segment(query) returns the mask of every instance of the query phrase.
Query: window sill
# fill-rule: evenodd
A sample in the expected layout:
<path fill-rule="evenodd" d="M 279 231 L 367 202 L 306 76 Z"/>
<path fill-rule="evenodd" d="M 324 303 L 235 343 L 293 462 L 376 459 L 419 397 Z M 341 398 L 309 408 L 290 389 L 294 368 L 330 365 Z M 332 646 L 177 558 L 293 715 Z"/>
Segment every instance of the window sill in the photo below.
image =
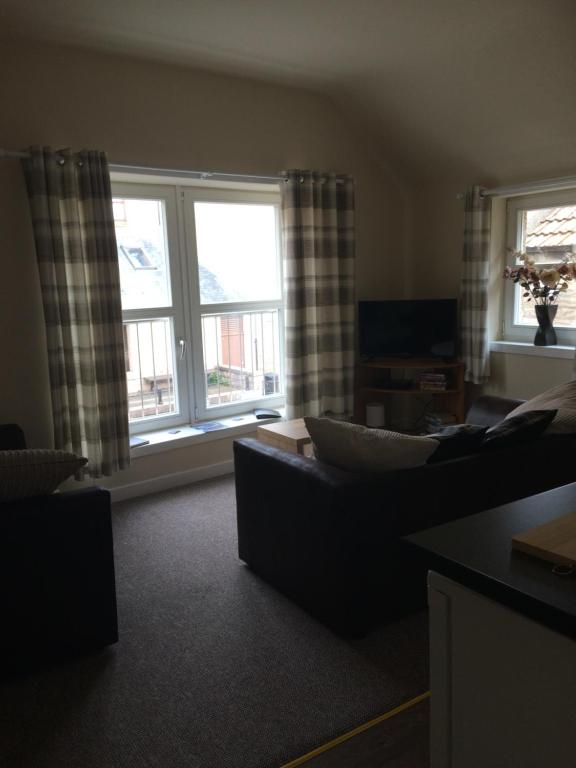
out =
<path fill-rule="evenodd" d="M 573 360 L 575 356 L 575 347 L 565 345 L 543 346 L 535 346 L 533 343 L 501 340 L 491 342 L 490 347 L 490 352 L 509 354 L 567 359 Z"/>
<path fill-rule="evenodd" d="M 145 445 L 130 448 L 131 458 L 135 460 L 142 457 L 228 438 L 234 438 L 254 434 L 258 426 L 279 421 L 278 419 L 257 419 L 252 412 L 224 418 L 214 419 L 210 421 L 217 421 L 223 424 L 223 428 L 209 432 L 203 432 L 189 425 L 154 431 L 147 433 L 139 433 L 138 437 L 150 441 Z M 284 409 L 278 409 L 284 419 L 285 415 Z"/>

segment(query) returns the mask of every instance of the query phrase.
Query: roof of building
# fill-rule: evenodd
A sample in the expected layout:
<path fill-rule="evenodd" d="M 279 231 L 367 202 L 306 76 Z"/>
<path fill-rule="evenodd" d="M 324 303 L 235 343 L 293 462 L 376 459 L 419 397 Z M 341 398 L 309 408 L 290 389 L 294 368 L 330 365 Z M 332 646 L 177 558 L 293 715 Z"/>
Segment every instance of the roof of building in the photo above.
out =
<path fill-rule="evenodd" d="M 543 210 L 541 218 L 531 223 L 531 229 L 526 234 L 525 245 L 526 249 L 539 248 L 539 249 L 562 246 L 568 247 L 576 245 L 576 206 L 562 206 Z"/>

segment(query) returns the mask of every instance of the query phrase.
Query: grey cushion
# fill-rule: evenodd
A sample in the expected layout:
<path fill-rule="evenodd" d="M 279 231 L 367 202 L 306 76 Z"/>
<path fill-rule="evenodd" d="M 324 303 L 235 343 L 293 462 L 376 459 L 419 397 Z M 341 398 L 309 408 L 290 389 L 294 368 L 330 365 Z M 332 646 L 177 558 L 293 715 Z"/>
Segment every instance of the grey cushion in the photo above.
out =
<path fill-rule="evenodd" d="M 0 451 L 0 501 L 6 501 L 53 493 L 57 486 L 87 463 L 87 459 L 61 450 L 43 449 L 30 449 L 28 450 L 8 450 Z"/>
<path fill-rule="evenodd" d="M 313 443 L 315 455 L 320 461 L 342 469 L 359 473 L 373 473 L 413 467 L 423 465 L 438 446 L 438 441 L 428 437 L 411 436 L 381 429 L 373 429 L 358 425 L 322 418 L 305 417 L 305 422 Z"/>
<path fill-rule="evenodd" d="M 510 448 L 538 438 L 544 433 L 555 417 L 557 411 L 544 409 L 526 412 L 509 417 L 487 431 L 482 442 L 482 449 L 493 449 Z"/>
<path fill-rule="evenodd" d="M 433 433 L 428 436 L 439 441 L 439 445 L 428 461 L 429 464 L 455 459 L 477 452 L 481 449 L 483 438 L 488 429 L 487 426 L 471 424 L 462 424 L 458 425 L 452 425 L 445 428 L 438 433 Z"/>
<path fill-rule="evenodd" d="M 545 410 L 556 410 L 557 414 L 547 429 L 547 434 L 556 433 L 576 433 L 576 381 L 571 381 L 556 386 L 527 401 L 509 413 L 507 419 L 530 411 Z"/>

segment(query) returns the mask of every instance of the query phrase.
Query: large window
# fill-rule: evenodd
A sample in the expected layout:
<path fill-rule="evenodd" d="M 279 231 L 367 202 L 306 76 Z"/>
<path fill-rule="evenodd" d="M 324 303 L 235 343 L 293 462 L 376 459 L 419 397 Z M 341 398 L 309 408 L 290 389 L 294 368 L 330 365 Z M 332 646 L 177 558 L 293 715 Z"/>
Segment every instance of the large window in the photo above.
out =
<path fill-rule="evenodd" d="M 113 183 L 114 211 L 121 279 L 130 420 L 134 432 L 233 414 L 261 405 L 276 406 L 283 403 L 283 326 L 282 282 L 279 240 L 279 200 L 277 191 L 252 191 L 184 186 Z"/>
<path fill-rule="evenodd" d="M 510 199 L 507 204 L 507 245 L 510 250 L 529 254 L 540 268 L 560 263 L 565 258 L 576 258 L 576 189 L 563 191 L 529 195 Z M 519 341 L 532 341 L 537 323 L 534 310 L 534 301 L 528 301 L 519 286 L 510 281 L 506 281 L 504 301 L 504 335 L 507 339 Z M 560 294 L 555 324 L 559 343 L 573 344 L 576 340 L 576 281 L 571 281 L 568 290 Z"/>

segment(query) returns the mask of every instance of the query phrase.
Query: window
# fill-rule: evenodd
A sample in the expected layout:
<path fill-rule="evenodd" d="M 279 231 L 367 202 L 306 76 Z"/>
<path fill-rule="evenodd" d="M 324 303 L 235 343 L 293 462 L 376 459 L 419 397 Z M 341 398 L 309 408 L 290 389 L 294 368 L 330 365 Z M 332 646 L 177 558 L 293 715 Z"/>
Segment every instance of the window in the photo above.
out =
<path fill-rule="evenodd" d="M 559 263 L 564 258 L 576 257 L 576 190 L 557 191 L 508 199 L 507 208 L 507 245 L 511 250 L 529 253 L 540 267 Z M 520 288 L 511 281 L 506 281 L 504 295 L 504 334 L 506 339 L 514 341 L 532 341 L 537 323 L 534 310 L 534 301 L 527 301 Z M 555 323 L 559 344 L 574 344 L 576 340 L 576 281 L 572 281 L 567 291 L 560 295 Z"/>
<path fill-rule="evenodd" d="M 134 432 L 233 414 L 261 405 L 273 407 L 283 404 L 283 314 L 281 265 L 279 241 L 279 197 L 277 189 L 263 191 L 133 183 L 113 183 L 114 207 L 122 296 L 130 421 Z"/>

